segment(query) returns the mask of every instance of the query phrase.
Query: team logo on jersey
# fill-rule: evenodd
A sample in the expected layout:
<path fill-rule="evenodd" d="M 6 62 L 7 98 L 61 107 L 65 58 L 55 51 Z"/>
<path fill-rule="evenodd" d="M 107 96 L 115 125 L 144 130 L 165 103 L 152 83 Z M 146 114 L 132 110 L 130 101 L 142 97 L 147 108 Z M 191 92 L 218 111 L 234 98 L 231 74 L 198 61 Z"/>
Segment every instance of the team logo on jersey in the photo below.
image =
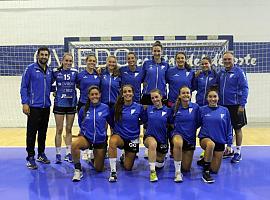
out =
<path fill-rule="evenodd" d="M 105 75 L 103 75 L 103 79 L 106 79 L 107 76 Z"/>
<path fill-rule="evenodd" d="M 210 76 L 209 81 L 213 80 L 212 76 L 211 78 Z"/>
<path fill-rule="evenodd" d="M 98 113 L 99 118 L 102 114 L 102 112 L 98 112 Z"/>
<path fill-rule="evenodd" d="M 162 111 L 162 116 L 166 115 L 167 112 Z"/>
<path fill-rule="evenodd" d="M 124 74 L 128 74 L 128 72 L 124 72 Z"/>
<path fill-rule="evenodd" d="M 130 111 L 131 115 L 133 115 L 135 113 L 136 109 L 131 109 L 131 113 Z"/>
<path fill-rule="evenodd" d="M 190 114 L 193 110 L 193 108 L 189 108 L 189 112 Z"/>
<path fill-rule="evenodd" d="M 208 113 L 203 116 L 207 117 L 210 117 L 211 115 Z"/>
<path fill-rule="evenodd" d="M 161 69 L 162 71 L 165 67 L 163 64 L 161 67 Z"/>
<path fill-rule="evenodd" d="M 83 76 L 84 79 L 89 77 L 85 76 L 87 75 Z"/>
<path fill-rule="evenodd" d="M 38 70 L 36 70 L 36 72 L 41 72 Z"/>
<path fill-rule="evenodd" d="M 153 111 L 148 112 L 151 114 L 152 114 L 155 112 Z"/>
<path fill-rule="evenodd" d="M 173 75 L 176 77 L 177 77 L 181 76 L 178 74 Z"/>
<path fill-rule="evenodd" d="M 114 77 L 114 81 L 115 80 L 119 77 Z"/>
<path fill-rule="evenodd" d="M 97 77 L 97 75 L 94 75 L 94 79 L 98 78 Z"/>
<path fill-rule="evenodd" d="M 223 119 L 225 115 L 226 114 L 220 114 L 221 119 Z"/>
<path fill-rule="evenodd" d="M 139 74 L 140 73 L 135 73 L 134 75 L 136 78 Z"/>
<path fill-rule="evenodd" d="M 234 75 L 235 74 L 230 74 L 229 78 L 232 78 Z"/>
<path fill-rule="evenodd" d="M 72 74 L 72 76 L 76 73 L 74 72 L 70 73 Z"/>
<path fill-rule="evenodd" d="M 189 76 L 190 72 L 186 72 L 186 77 Z"/>

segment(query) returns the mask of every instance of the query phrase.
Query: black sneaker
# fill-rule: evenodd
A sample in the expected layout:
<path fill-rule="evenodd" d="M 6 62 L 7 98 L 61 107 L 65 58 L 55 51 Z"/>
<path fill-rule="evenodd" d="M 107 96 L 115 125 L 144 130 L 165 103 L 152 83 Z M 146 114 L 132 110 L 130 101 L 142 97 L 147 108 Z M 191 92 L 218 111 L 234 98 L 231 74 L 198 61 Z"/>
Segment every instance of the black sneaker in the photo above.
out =
<path fill-rule="evenodd" d="M 45 153 L 42 153 L 38 155 L 37 161 L 45 164 L 50 164 L 50 160 L 47 158 Z"/>
<path fill-rule="evenodd" d="M 120 163 L 123 167 L 124 165 L 124 156 L 126 155 L 122 154 L 120 157 Z"/>
<path fill-rule="evenodd" d="M 27 160 L 26 166 L 30 169 L 34 170 L 38 168 L 38 167 L 35 161 L 35 158 L 31 156 L 32 157 L 27 157 L 26 161 Z"/>
<path fill-rule="evenodd" d="M 202 158 L 197 161 L 197 165 L 202 166 L 203 167 L 205 163 L 204 158 Z"/>
<path fill-rule="evenodd" d="M 117 180 L 117 173 L 115 172 L 111 172 L 109 179 L 109 182 L 116 182 Z"/>
<path fill-rule="evenodd" d="M 209 171 L 203 171 L 203 173 L 202 180 L 206 183 L 214 183 L 215 181 L 211 176 Z"/>

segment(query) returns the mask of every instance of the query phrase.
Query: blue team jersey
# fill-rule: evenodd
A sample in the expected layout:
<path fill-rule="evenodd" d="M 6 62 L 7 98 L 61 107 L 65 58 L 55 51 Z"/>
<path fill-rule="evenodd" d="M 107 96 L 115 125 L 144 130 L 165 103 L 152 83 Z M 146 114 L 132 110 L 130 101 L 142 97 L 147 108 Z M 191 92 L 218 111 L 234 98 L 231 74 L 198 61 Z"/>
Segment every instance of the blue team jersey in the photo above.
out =
<path fill-rule="evenodd" d="M 167 125 L 171 123 L 172 123 L 172 110 L 169 108 L 165 106 L 163 106 L 160 108 L 159 109 L 152 105 L 151 105 L 147 107 L 147 108 L 144 112 L 144 120 L 146 121 L 147 127 L 145 134 L 145 136 L 152 136 L 160 143 L 167 143 L 168 136 L 167 129 Z"/>
<path fill-rule="evenodd" d="M 213 71 L 206 71 L 208 72 L 204 72 L 200 73 L 200 75 L 194 79 L 193 89 L 196 90 L 197 90 L 196 99 L 196 103 L 200 106 L 202 106 L 208 104 L 206 94 L 209 88 L 214 85 L 218 83 L 218 79 L 217 74 Z"/>
<path fill-rule="evenodd" d="M 173 67 L 169 68 L 167 73 L 166 76 L 167 83 L 169 84 L 169 89 L 168 100 L 174 104 L 178 96 L 179 90 L 182 86 L 186 86 L 192 90 L 192 83 L 194 76 L 194 71 L 192 70 L 187 70 L 186 68 L 182 69 L 179 69 L 181 68 L 174 66 L 176 67 Z"/>
<path fill-rule="evenodd" d="M 113 76 L 107 71 L 109 70 L 104 70 L 106 71 L 102 72 L 101 79 L 101 102 L 107 104 L 114 104 L 116 101 L 120 91 L 121 85 L 121 78 L 118 76 Z"/>
<path fill-rule="evenodd" d="M 154 89 L 159 89 L 161 92 L 163 97 L 166 97 L 167 93 L 166 88 L 166 79 L 165 79 L 167 71 L 169 67 L 168 63 L 163 59 L 162 58 L 161 63 L 154 63 L 156 62 L 152 59 L 153 60 L 148 60 L 144 62 L 143 66 L 144 80 L 143 94 L 150 94 L 150 91 Z"/>
<path fill-rule="evenodd" d="M 93 72 L 95 73 L 91 74 L 86 70 L 84 70 L 78 74 L 78 87 L 80 91 L 80 96 L 79 101 L 84 104 L 87 102 L 88 96 L 88 88 L 93 85 L 100 87 L 100 77 L 95 71 Z"/>
<path fill-rule="evenodd" d="M 134 102 L 130 105 L 123 105 L 122 116 L 122 120 L 120 121 L 115 121 L 114 129 L 114 133 L 119 134 L 123 139 L 128 140 L 132 140 L 139 139 L 140 131 L 140 124 L 139 122 L 141 118 L 142 120 L 143 110 L 143 106 L 137 103 Z"/>
<path fill-rule="evenodd" d="M 214 141 L 219 143 L 226 144 L 232 144 L 232 129 L 230 115 L 228 109 L 222 106 L 214 107 L 210 107 L 206 105 L 200 108 L 200 114 L 201 128 L 198 137 L 201 138 L 209 138 Z"/>
<path fill-rule="evenodd" d="M 84 112 L 85 106 L 82 107 L 79 112 L 78 117 L 78 121 L 80 129 L 80 133 L 82 134 L 90 140 L 93 144 L 97 144 L 101 143 L 106 142 L 107 138 L 106 122 L 110 121 L 109 120 L 109 107 L 105 104 L 100 103 L 97 105 L 90 105 L 90 106 L 84 117 Z"/>
<path fill-rule="evenodd" d="M 143 74 L 142 67 L 138 67 L 137 65 L 135 71 L 131 71 L 129 67 L 127 66 L 123 66 L 125 67 L 121 67 L 120 70 L 122 81 L 122 85 L 129 84 L 133 86 L 134 88 L 134 96 L 133 100 L 138 103 L 139 101 L 140 103 L 141 93 L 141 84 L 143 80 Z"/>
<path fill-rule="evenodd" d="M 221 105 L 240 105 L 244 107 L 247 102 L 248 92 L 249 89 L 248 86 L 247 78 L 245 72 L 240 68 L 236 66 L 233 66 L 228 72 L 224 69 L 221 70 L 219 74 L 219 100 Z"/>
<path fill-rule="evenodd" d="M 75 107 L 77 104 L 76 85 L 78 75 L 78 71 L 76 69 L 72 68 L 67 70 L 61 69 L 54 69 L 53 72 L 53 77 L 56 82 L 56 95 L 54 101 L 54 106 L 63 107 Z"/>
<path fill-rule="evenodd" d="M 199 105 L 195 103 L 190 102 L 188 108 L 183 108 L 181 104 L 180 105 L 177 112 L 174 115 L 174 129 L 171 136 L 172 137 L 177 134 L 179 134 L 184 138 L 182 139 L 186 140 L 189 144 L 196 145 L 196 131 L 200 124 L 199 119 Z"/>

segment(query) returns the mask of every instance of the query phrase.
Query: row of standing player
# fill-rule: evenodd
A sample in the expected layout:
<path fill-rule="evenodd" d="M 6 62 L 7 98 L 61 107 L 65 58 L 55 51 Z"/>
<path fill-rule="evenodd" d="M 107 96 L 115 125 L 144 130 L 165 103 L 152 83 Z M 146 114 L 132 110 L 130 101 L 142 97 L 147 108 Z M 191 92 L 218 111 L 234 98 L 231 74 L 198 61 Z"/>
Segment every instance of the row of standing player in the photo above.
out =
<path fill-rule="evenodd" d="M 181 87 L 181 83 L 190 87 L 191 81 L 187 82 L 189 75 L 192 74 L 190 80 L 194 79 L 194 72 L 187 67 L 185 53 L 178 53 L 176 56 L 177 66 L 172 68 L 168 68 L 166 63 L 161 59 L 162 45 L 157 41 L 152 48 L 153 56 L 153 60 L 145 62 L 143 68 L 145 72 L 144 77 L 144 94 L 142 98 L 142 104 L 151 104 L 151 99 L 148 92 L 155 87 L 159 88 L 163 97 L 165 93 L 164 80 L 169 77 L 171 77 L 170 91 L 175 95 L 176 88 Z M 38 95 L 34 95 L 31 91 L 29 98 L 27 92 L 30 87 L 32 91 L 32 85 L 38 88 L 43 89 L 40 83 L 36 85 L 28 76 L 34 71 L 30 68 L 36 69 L 36 72 L 46 72 L 34 74 L 36 75 L 47 74 L 47 83 L 50 84 L 49 75 L 50 71 L 46 69 L 46 65 L 49 54 L 49 50 L 39 49 L 38 54 L 38 62 L 33 64 L 27 68 L 23 76 L 21 92 L 24 113 L 28 114 L 27 141 L 28 160 L 27 164 L 31 167 L 31 162 L 34 163 L 34 145 L 32 145 L 36 134 L 33 129 L 39 130 L 39 150 L 38 161 L 49 162 L 44 153 L 45 141 L 43 145 L 45 127 L 34 127 L 30 124 L 37 124 L 36 122 L 38 115 L 47 117 L 48 113 L 45 115 L 38 113 L 30 116 L 28 111 L 33 110 L 30 114 L 35 113 L 38 107 L 45 108 L 48 106 L 46 101 L 39 106 L 35 100 Z M 211 69 L 210 64 L 210 60 L 206 58 L 202 60 L 203 68 L 203 72 L 197 74 L 194 84 L 198 91 L 196 100 L 200 104 L 205 104 L 205 92 L 210 85 L 214 84 L 215 73 Z M 141 68 L 136 66 L 136 56 L 131 52 L 127 57 L 129 66 L 119 69 L 122 75 L 122 84 L 131 83 L 135 88 L 135 102 L 138 95 L 138 86 L 142 81 L 142 77 L 140 74 Z M 54 111 L 56 118 L 57 130 L 56 139 L 57 155 L 60 153 L 59 140 L 61 145 L 61 134 L 63 127 L 64 114 L 66 114 L 67 124 L 66 131 L 70 134 L 69 138 L 67 133 L 66 142 L 71 141 L 71 129 L 74 118 L 74 114 L 69 112 L 75 112 L 75 107 L 64 109 L 59 106 L 55 106 Z M 224 76 L 220 76 L 223 80 L 224 86 L 222 91 L 228 91 L 235 92 L 238 88 L 242 89 L 243 87 L 239 87 L 239 74 L 245 74 L 236 72 L 235 67 L 230 66 L 230 69 L 226 71 Z M 71 73 L 67 69 L 72 65 L 72 55 L 66 54 L 63 58 L 63 70 L 55 70 L 54 73 L 60 80 L 57 84 L 61 89 L 61 79 L 65 79 L 68 82 L 72 82 L 71 78 L 73 78 L 72 74 L 76 74 L 76 70 Z M 96 80 L 99 74 L 94 70 L 96 63 L 96 58 L 90 55 L 87 59 L 87 69 L 81 73 L 81 81 L 91 82 L 91 78 Z M 107 59 L 108 70 L 103 79 L 116 80 L 117 72 L 115 68 L 117 62 L 115 57 L 111 56 Z M 247 94 L 245 91 L 241 92 L 236 91 L 240 97 L 231 95 L 236 99 L 241 101 L 236 102 L 239 108 L 243 108 L 246 102 Z M 80 98 L 79 107 L 85 103 L 86 92 L 89 85 L 80 84 L 81 93 L 84 98 Z M 69 88 L 70 84 L 65 84 L 66 88 L 62 87 L 64 91 L 57 93 L 66 99 L 71 100 L 70 93 L 62 96 L 64 92 L 73 92 Z M 110 95 L 101 85 L 101 91 L 105 91 L 103 102 L 108 103 L 112 107 L 110 100 Z M 224 64 L 226 68 L 226 57 L 229 57 L 228 61 L 229 65 L 233 65 L 233 55 L 227 52 L 224 56 Z M 226 80 L 233 77 L 234 82 L 230 85 L 226 86 Z M 174 103 L 169 92 L 169 99 L 168 106 Z M 225 101 L 229 101 L 230 99 L 226 100 L 227 96 L 223 94 L 223 106 Z M 68 144 L 68 151 L 67 155 L 70 155 L 70 145 Z M 41 109 L 40 113 L 48 110 L 46 109 Z M 247 84 L 244 85 L 244 89 L 247 88 Z M 173 85 L 179 85 L 174 89 Z M 40 121 L 46 120 L 44 117 Z M 45 95 L 42 99 L 46 100 Z M 106 102 L 106 93 L 108 102 Z M 61 100 L 60 97 L 55 99 Z M 44 87 L 48 90 L 49 87 Z M 167 75 L 172 74 L 172 76 Z M 70 160 L 70 158 L 65 159 Z"/>

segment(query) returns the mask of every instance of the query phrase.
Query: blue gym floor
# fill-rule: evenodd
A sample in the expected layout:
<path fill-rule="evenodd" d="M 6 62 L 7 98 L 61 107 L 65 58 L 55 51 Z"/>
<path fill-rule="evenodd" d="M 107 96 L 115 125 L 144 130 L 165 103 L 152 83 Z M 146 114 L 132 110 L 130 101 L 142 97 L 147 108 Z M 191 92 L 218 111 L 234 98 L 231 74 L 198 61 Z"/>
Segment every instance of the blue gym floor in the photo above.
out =
<path fill-rule="evenodd" d="M 270 146 L 251 146 L 242 148 L 243 160 L 237 164 L 231 164 L 229 159 L 224 159 L 218 175 L 213 175 L 216 181 L 214 184 L 206 184 L 201 179 L 201 168 L 196 165 L 196 161 L 199 157 L 200 150 L 197 149 L 194 156 L 194 160 L 191 172 L 184 174 L 184 183 L 173 183 L 174 171 L 173 159 L 167 158 L 165 167 L 157 172 L 158 173 L 159 181 L 155 183 L 149 183 L 149 169 L 148 162 L 141 156 L 137 159 L 131 172 L 124 171 L 121 166 L 117 163 L 118 175 L 118 182 L 114 183 L 108 182 L 109 170 L 109 165 L 108 158 L 105 162 L 106 170 L 101 173 L 96 173 L 92 166 L 83 161 L 84 177 L 80 182 L 74 184 L 71 180 L 73 175 L 73 165 L 65 162 L 59 165 L 54 163 L 55 152 L 54 148 L 47 148 L 46 152 L 48 157 L 53 163 L 48 165 L 38 163 L 38 170 L 29 170 L 25 164 L 26 148 L 0 148 L 0 199 L 18 199 L 22 200 L 27 199 L 85 199 L 96 199 L 100 200 L 105 199 L 127 199 L 131 200 L 150 199 L 154 200 L 159 199 L 186 199 L 190 200 L 195 199 L 213 199 L 224 200 L 228 199 L 241 200 L 257 200 L 270 199 Z M 144 149 L 141 149 L 140 154 L 143 154 Z"/>

